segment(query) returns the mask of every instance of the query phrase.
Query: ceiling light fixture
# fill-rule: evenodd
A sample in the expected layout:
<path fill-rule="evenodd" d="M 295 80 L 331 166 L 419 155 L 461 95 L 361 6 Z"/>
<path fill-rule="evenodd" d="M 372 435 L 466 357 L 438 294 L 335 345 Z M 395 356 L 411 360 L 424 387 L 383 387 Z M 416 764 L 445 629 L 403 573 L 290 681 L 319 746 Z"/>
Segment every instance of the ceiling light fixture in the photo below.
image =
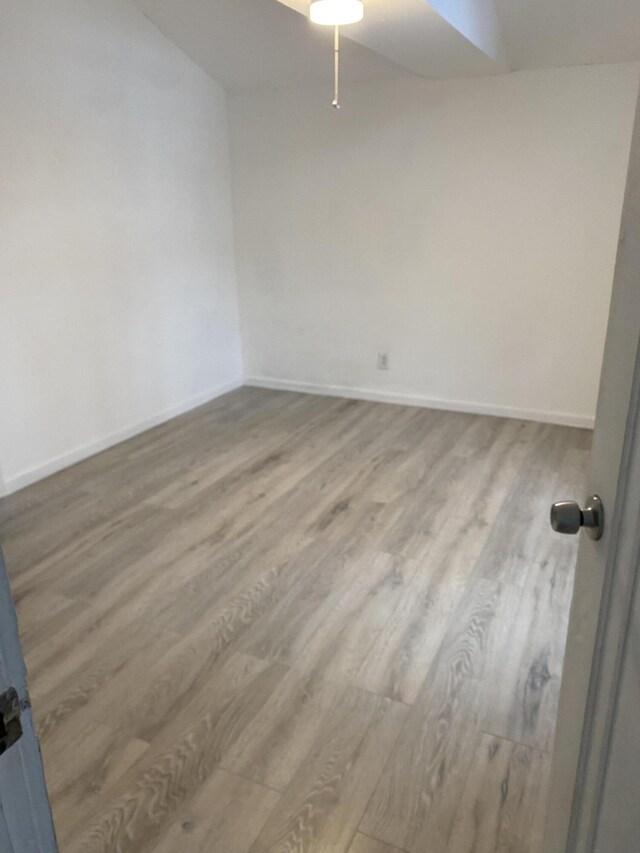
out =
<path fill-rule="evenodd" d="M 312 22 L 323 25 L 334 26 L 341 26 L 356 23 L 363 19 L 364 10 L 362 0 L 313 0 L 310 5 L 310 18 Z"/>
<path fill-rule="evenodd" d="M 359 22 L 363 19 L 364 11 L 363 0 L 311 0 L 309 15 L 312 22 L 321 25 L 334 27 L 334 97 L 331 105 L 336 109 L 340 109 L 339 98 L 339 65 L 340 43 L 339 27 Z"/>

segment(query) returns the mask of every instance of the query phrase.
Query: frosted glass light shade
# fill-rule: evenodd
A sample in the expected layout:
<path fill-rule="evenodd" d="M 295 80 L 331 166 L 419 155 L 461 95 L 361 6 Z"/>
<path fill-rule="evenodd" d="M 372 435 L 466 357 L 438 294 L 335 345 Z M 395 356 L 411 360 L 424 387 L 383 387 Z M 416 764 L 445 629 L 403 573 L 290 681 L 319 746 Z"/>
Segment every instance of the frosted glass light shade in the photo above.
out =
<path fill-rule="evenodd" d="M 364 13 L 363 0 L 313 0 L 310 5 L 310 17 L 311 21 L 317 24 L 333 26 L 341 26 L 357 22 L 362 20 Z"/>

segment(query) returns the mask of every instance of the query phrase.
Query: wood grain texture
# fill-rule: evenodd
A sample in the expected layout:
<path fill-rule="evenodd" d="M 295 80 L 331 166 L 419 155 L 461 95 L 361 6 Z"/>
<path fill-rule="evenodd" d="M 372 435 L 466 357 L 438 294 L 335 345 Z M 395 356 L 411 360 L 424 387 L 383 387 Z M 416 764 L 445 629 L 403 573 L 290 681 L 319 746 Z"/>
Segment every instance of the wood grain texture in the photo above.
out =
<path fill-rule="evenodd" d="M 453 829 L 446 853 L 492 853 L 525 850 L 535 853 L 542 853 L 544 822 L 544 795 L 547 788 L 550 769 L 550 756 L 546 753 L 529 749 L 518 744 L 487 735 L 481 735 L 454 822 Z"/>
<path fill-rule="evenodd" d="M 350 847 L 348 853 L 404 853 L 396 848 L 379 841 L 366 836 L 361 833 L 357 833 L 354 838 Z"/>
<path fill-rule="evenodd" d="M 435 853 L 445 852 L 464 781 L 473 756 L 477 721 L 483 716 L 485 675 L 488 666 L 487 653 L 492 633 L 500 631 L 500 616 L 512 608 L 508 598 L 518 594 L 516 590 L 505 587 L 498 582 L 482 579 L 469 587 L 451 619 L 448 630 L 396 746 L 375 791 L 361 825 L 363 833 L 410 851 L 429 850 Z"/>
<path fill-rule="evenodd" d="M 99 723 L 90 723 L 85 729 L 74 725 L 51 740 L 48 752 L 48 764 L 47 783 L 50 797 L 56 804 L 56 814 L 59 821 L 64 825 L 74 822 L 78 814 L 85 813 L 98 801 L 101 791 L 116 782 L 148 749 L 148 743 L 127 738 L 119 731 L 115 731 Z"/>
<path fill-rule="evenodd" d="M 494 684 L 483 724 L 484 730 L 520 743 L 550 752 L 553 746 L 572 587 L 572 556 L 575 542 L 571 537 L 553 536 L 545 546 L 539 543 L 532 547 L 533 539 L 521 524 L 514 524 L 510 532 L 504 532 L 503 542 L 508 537 L 523 575 L 523 591 L 510 614 L 505 614 L 503 622 L 503 639 L 493 655 L 493 670 L 489 675 Z M 586 450 L 571 449 L 561 457 L 555 479 L 555 489 L 566 488 L 568 494 L 582 495 L 585 485 Z M 489 546 L 480 559 L 479 568 L 481 572 L 489 565 L 488 576 L 495 576 L 495 555 Z M 512 510 L 507 506 L 505 514 Z"/>
<path fill-rule="evenodd" d="M 72 853 L 117 849 L 121 853 L 131 853 L 152 850 L 172 824 L 177 808 L 190 803 L 220 763 L 221 758 L 243 728 L 249 725 L 282 676 L 281 666 L 234 654 L 220 672 L 208 696 L 195 696 L 186 720 L 171 720 L 139 762 L 133 765 L 104 796 L 98 798 L 93 809 L 82 815 L 82 822 L 66 841 L 65 849 Z"/>
<path fill-rule="evenodd" d="M 580 494 L 590 435 L 583 431 L 517 421 L 248 388 L 241 389 L 0 501 L 0 528 L 17 607 L 61 849 L 68 853 L 196 853 L 325 853 L 535 853 L 544 810 L 575 554 L 575 539 L 553 535 L 548 526 L 548 502 Z"/>
<path fill-rule="evenodd" d="M 269 817 L 279 803 L 280 793 L 262 787 L 222 770 L 216 770 L 202 787 L 196 798 L 189 805 L 179 809 L 175 821 L 163 835 L 159 843 L 152 847 L 153 853 L 174 853 L 178 850 L 184 850 L 190 853 L 247 853 Z"/>
<path fill-rule="evenodd" d="M 397 738 L 407 713 L 406 707 L 370 693 L 349 688 L 343 695 L 334 712 L 328 716 L 324 729 L 252 848 L 252 853 L 295 850 L 306 853 L 319 853 L 323 850 L 347 850 L 377 779 Z"/>

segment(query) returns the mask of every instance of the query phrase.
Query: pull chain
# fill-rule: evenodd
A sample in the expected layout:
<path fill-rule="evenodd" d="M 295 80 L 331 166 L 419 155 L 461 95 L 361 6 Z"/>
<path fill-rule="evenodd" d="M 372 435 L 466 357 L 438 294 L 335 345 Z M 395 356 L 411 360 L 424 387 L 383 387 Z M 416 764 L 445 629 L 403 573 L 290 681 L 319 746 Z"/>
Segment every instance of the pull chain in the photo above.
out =
<path fill-rule="evenodd" d="M 331 105 L 336 109 L 340 109 L 339 96 L 339 51 L 340 47 L 339 26 L 335 26 L 334 31 L 334 98 Z"/>

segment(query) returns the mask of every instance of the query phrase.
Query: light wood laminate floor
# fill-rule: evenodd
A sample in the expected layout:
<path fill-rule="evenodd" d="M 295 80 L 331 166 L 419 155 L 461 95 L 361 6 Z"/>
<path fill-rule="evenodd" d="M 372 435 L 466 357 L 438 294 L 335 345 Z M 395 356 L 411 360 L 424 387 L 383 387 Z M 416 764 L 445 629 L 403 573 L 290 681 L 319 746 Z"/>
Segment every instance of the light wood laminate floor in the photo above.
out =
<path fill-rule="evenodd" d="M 0 532 L 17 605 L 61 853 L 427 853 L 539 853 L 577 540 L 550 533 L 547 508 L 553 499 L 580 495 L 591 433 L 563 427 L 381 404 L 244 388 L 69 469 L 0 503 Z"/>

